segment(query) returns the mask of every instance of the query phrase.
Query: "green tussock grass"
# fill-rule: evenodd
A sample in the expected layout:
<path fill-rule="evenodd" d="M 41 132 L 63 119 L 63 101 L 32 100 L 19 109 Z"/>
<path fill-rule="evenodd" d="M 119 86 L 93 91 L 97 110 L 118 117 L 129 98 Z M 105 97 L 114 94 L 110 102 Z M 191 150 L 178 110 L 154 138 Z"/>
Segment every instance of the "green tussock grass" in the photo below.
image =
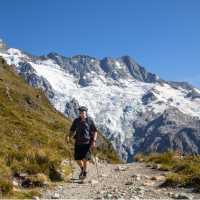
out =
<path fill-rule="evenodd" d="M 167 174 L 166 180 L 162 185 L 162 186 L 181 187 L 190 187 L 195 188 L 196 191 L 200 191 L 200 155 L 190 155 L 182 156 L 175 153 L 171 151 L 160 154 L 158 153 L 152 153 L 147 155 L 139 154 L 135 156 L 135 160 L 145 162 L 151 164 L 152 166 L 155 164 L 160 164 L 159 170 L 165 170 L 169 171 L 168 176 Z"/>
<path fill-rule="evenodd" d="M 69 154 L 73 155 L 73 141 L 69 144 L 64 143 L 64 139 L 71 125 L 71 121 L 59 112 L 57 112 L 40 89 L 36 89 L 31 87 L 20 77 L 16 73 L 12 67 L 7 65 L 4 60 L 0 58 L 0 125 L 0 147 L 0 188 L 2 191 L 3 195 L 9 195 L 13 190 L 11 182 L 11 177 L 16 173 L 27 173 L 31 175 L 41 174 L 43 178 L 45 177 L 50 181 L 56 181 L 61 180 L 57 173 L 61 168 L 60 164 L 63 159 L 69 159 Z M 119 158 L 107 140 L 99 133 L 98 138 L 100 145 L 97 150 L 97 152 L 101 158 L 109 161 L 110 162 L 120 162 Z M 26 192 L 22 194 L 18 191 L 18 195 L 28 195 Z M 66 169 L 65 172 L 65 176 L 71 171 Z"/>

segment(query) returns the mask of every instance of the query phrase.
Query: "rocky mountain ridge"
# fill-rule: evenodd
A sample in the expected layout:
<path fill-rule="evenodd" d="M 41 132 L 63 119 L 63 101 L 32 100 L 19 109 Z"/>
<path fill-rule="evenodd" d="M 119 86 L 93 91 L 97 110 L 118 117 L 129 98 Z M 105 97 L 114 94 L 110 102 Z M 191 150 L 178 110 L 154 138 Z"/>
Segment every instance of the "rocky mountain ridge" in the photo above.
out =
<path fill-rule="evenodd" d="M 71 57 L 66 57 L 55 53 L 51 53 L 45 56 L 32 56 L 17 49 L 10 48 L 0 54 L 9 64 L 16 66 L 16 70 L 28 83 L 34 87 L 41 88 L 54 106 L 58 110 L 64 113 L 68 117 L 75 118 L 78 114 L 78 109 L 79 105 L 83 105 L 87 106 L 89 110 L 89 114 L 95 121 L 99 130 L 103 133 L 106 138 L 111 141 L 114 147 L 122 158 L 127 161 L 131 161 L 134 154 L 139 151 L 162 151 L 168 149 L 178 149 L 186 153 L 200 153 L 200 144 L 198 143 L 200 136 L 199 122 L 200 112 L 200 90 L 185 82 L 166 81 L 154 74 L 149 72 L 128 56 L 124 56 L 115 59 L 110 57 L 99 59 L 84 55 L 79 55 Z M 162 120 L 166 113 L 170 113 L 168 119 Z M 176 142 L 169 141 L 176 137 Z"/>

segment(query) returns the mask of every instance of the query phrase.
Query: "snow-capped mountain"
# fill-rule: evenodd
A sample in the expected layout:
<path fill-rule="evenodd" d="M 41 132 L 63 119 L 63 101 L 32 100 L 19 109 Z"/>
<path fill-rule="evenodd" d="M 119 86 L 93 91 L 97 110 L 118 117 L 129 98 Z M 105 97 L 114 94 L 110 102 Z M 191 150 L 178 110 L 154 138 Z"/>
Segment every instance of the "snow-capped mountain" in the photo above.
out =
<path fill-rule="evenodd" d="M 200 153 L 200 90 L 184 82 L 175 82 L 162 80 L 158 76 L 147 71 L 127 55 L 119 58 L 109 58 L 99 59 L 92 57 L 83 55 L 79 55 L 71 57 L 65 57 L 56 53 L 51 53 L 46 56 L 33 56 L 14 48 L 4 49 L 0 54 L 9 64 L 15 66 L 17 72 L 31 85 L 42 89 L 56 109 L 62 112 L 67 116 L 73 118 L 78 115 L 78 109 L 79 105 L 84 105 L 88 107 L 89 114 L 95 121 L 99 129 L 111 142 L 120 155 L 124 160 L 131 161 L 134 154 L 140 151 L 164 151 L 170 148 L 177 149 L 184 152 L 191 152 Z"/>

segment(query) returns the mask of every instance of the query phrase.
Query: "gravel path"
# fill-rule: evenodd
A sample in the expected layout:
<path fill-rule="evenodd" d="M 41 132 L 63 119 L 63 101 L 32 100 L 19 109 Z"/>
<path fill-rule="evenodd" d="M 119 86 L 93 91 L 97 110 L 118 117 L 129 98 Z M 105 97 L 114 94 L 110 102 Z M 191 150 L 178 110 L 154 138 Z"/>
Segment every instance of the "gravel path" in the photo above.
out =
<path fill-rule="evenodd" d="M 98 163 L 99 178 L 98 179 L 96 167 L 94 164 L 90 163 L 88 167 L 88 176 L 84 183 L 81 183 L 78 177 L 80 170 L 76 163 L 73 163 L 74 167 L 74 179 L 61 185 L 58 186 L 52 190 L 45 191 L 42 198 L 49 199 L 200 199 L 200 194 L 191 193 L 191 191 L 184 189 L 160 188 L 159 185 L 164 181 L 166 172 L 151 169 L 147 167 L 142 163 L 118 164 L 116 165 L 104 163 Z"/>

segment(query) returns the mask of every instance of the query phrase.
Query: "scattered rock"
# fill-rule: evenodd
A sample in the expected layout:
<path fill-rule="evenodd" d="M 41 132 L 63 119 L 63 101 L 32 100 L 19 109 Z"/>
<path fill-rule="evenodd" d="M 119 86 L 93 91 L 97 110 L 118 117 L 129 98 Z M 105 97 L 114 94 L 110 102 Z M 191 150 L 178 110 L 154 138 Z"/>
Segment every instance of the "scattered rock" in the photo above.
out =
<path fill-rule="evenodd" d="M 146 178 L 144 179 L 149 179 L 150 177 L 146 175 L 142 177 Z"/>
<path fill-rule="evenodd" d="M 32 199 L 33 200 L 39 200 L 41 199 L 37 196 L 33 196 Z"/>
<path fill-rule="evenodd" d="M 63 181 L 64 179 L 64 174 L 62 173 L 53 166 L 49 168 L 49 178 L 53 181 Z"/>
<path fill-rule="evenodd" d="M 147 162 L 146 167 L 152 167 L 152 165 L 148 163 Z"/>
<path fill-rule="evenodd" d="M 141 179 L 141 175 L 132 174 L 134 175 L 130 176 L 138 181 L 142 180 Z"/>
<path fill-rule="evenodd" d="M 144 191 L 144 187 L 142 186 L 140 187 L 135 187 L 135 191 Z"/>
<path fill-rule="evenodd" d="M 49 186 L 49 182 L 48 181 L 44 181 L 43 185 L 44 187 L 47 186 L 45 187 Z"/>
<path fill-rule="evenodd" d="M 125 171 L 129 168 L 128 167 L 124 166 L 117 166 L 119 167 L 115 168 L 115 171 Z"/>
<path fill-rule="evenodd" d="M 55 193 L 50 197 L 53 199 L 59 199 L 60 197 L 59 193 Z"/>
<path fill-rule="evenodd" d="M 155 183 L 153 181 L 147 180 L 145 182 L 144 181 L 142 185 L 145 186 L 151 186 Z"/>
<path fill-rule="evenodd" d="M 31 181 L 31 180 L 27 178 L 27 179 L 22 180 L 21 186 L 25 188 L 33 187 L 31 186 L 33 185 Z"/>
<path fill-rule="evenodd" d="M 109 193 L 106 193 L 104 196 L 104 198 L 109 199 L 111 199 L 113 195 Z"/>
<path fill-rule="evenodd" d="M 58 188 L 58 190 L 62 190 L 63 188 L 63 186 L 59 185 Z"/>
<path fill-rule="evenodd" d="M 135 178 L 139 175 L 134 174 L 130 177 Z"/>
<path fill-rule="evenodd" d="M 156 169 L 160 170 L 161 168 L 161 164 L 157 164 L 156 167 Z"/>
<path fill-rule="evenodd" d="M 184 193 L 175 193 L 171 192 L 167 194 L 169 195 L 168 196 L 175 199 L 192 199 L 193 198 L 192 195 Z"/>
<path fill-rule="evenodd" d="M 140 198 L 136 196 L 132 196 L 131 199 L 135 200 L 139 200 Z"/>
<path fill-rule="evenodd" d="M 157 164 L 152 164 L 151 167 L 153 169 L 157 169 Z"/>
<path fill-rule="evenodd" d="M 29 175 L 26 173 L 20 173 L 19 176 L 22 177 L 27 177 Z"/>
<path fill-rule="evenodd" d="M 15 179 L 13 179 L 12 183 L 14 184 L 12 185 L 18 187 L 19 186 L 19 182 Z"/>
<path fill-rule="evenodd" d="M 150 179 L 150 180 L 154 180 L 157 181 L 155 180 L 160 181 L 164 181 L 165 179 L 165 177 L 160 175 L 161 176 L 157 175 L 159 176 L 152 176 Z"/>
<path fill-rule="evenodd" d="M 104 194 L 106 192 L 103 190 L 99 191 L 97 191 L 97 194 Z"/>
<path fill-rule="evenodd" d="M 61 165 L 66 165 L 70 163 L 70 160 L 63 160 L 61 163 Z"/>
<path fill-rule="evenodd" d="M 100 177 L 107 177 L 109 175 L 105 174 L 101 174 Z"/>
<path fill-rule="evenodd" d="M 89 181 L 92 185 L 97 184 L 98 184 L 98 181 L 93 179 Z"/>
<path fill-rule="evenodd" d="M 124 184 L 126 185 L 133 185 L 133 182 L 129 181 Z"/>

